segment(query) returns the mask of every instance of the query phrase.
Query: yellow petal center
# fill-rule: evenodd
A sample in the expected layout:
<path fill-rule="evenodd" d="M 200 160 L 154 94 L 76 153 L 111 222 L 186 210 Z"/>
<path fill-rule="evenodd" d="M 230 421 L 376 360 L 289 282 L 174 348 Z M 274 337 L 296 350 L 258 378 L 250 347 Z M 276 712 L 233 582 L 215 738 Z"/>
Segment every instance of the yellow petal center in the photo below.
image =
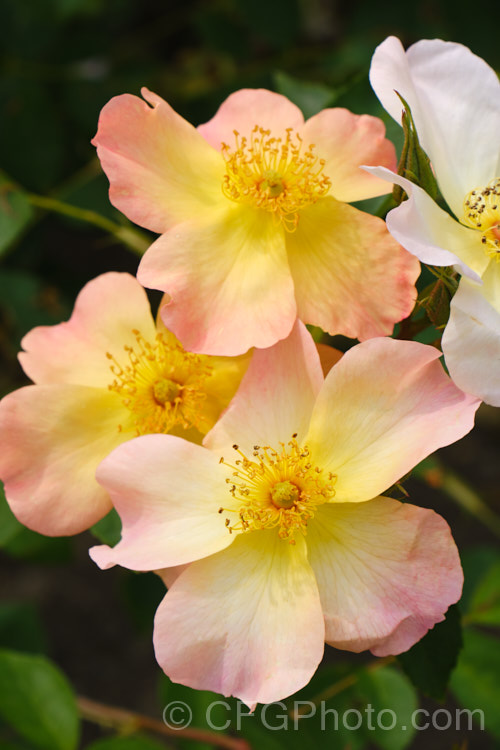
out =
<path fill-rule="evenodd" d="M 223 179 L 222 188 L 224 195 L 230 200 L 248 204 L 272 213 L 287 231 L 294 231 L 298 223 L 300 210 L 306 206 L 314 203 L 331 189 L 331 179 L 323 174 L 325 160 L 316 156 L 314 143 L 304 148 L 300 135 L 291 128 L 286 129 L 286 135 L 282 137 L 273 137 L 270 131 L 256 125 L 249 138 L 242 137 L 234 130 L 235 145 L 232 149 L 228 144 L 222 143 L 222 154 L 226 162 L 226 173 Z"/>
<path fill-rule="evenodd" d="M 206 356 L 186 352 L 173 336 L 163 333 L 158 333 L 153 342 L 146 341 L 138 330 L 133 330 L 137 346 L 124 346 L 125 360 L 122 364 L 112 354 L 106 353 L 111 363 L 111 370 L 115 378 L 108 388 L 121 396 L 122 402 L 131 413 L 132 421 L 136 434 L 141 435 L 152 433 L 166 433 L 179 426 L 185 429 L 199 426 L 202 405 L 206 395 L 205 385 L 212 369 Z"/>
<path fill-rule="evenodd" d="M 278 450 L 268 446 L 255 446 L 250 459 L 236 445 L 232 446 L 239 456 L 232 465 L 221 458 L 220 463 L 231 471 L 226 480 L 232 500 L 227 508 L 221 507 L 218 512 L 228 514 L 225 522 L 229 532 L 245 532 L 276 528 L 280 538 L 295 544 L 294 535 L 298 532 L 306 535 L 308 522 L 313 518 L 317 507 L 332 500 L 335 495 L 334 486 L 337 476 L 314 465 L 307 446 L 298 446 L 296 433 L 287 444 L 281 443 Z"/>
<path fill-rule="evenodd" d="M 496 178 L 483 188 L 477 188 L 468 193 L 464 201 L 464 215 L 461 222 L 465 225 L 478 230 L 481 234 L 481 241 L 488 256 L 500 262 L 500 178 Z"/>

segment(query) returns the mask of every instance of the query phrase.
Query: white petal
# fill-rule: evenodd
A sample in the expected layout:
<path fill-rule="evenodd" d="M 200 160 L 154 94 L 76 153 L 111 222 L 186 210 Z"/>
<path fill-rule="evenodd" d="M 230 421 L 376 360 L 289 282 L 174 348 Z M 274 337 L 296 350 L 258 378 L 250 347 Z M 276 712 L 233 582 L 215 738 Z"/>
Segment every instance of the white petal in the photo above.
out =
<path fill-rule="evenodd" d="M 490 268 L 485 276 L 485 285 L 481 287 L 463 278 L 451 304 L 450 318 L 443 335 L 442 344 L 445 360 L 451 376 L 460 388 L 494 406 L 500 406 L 500 308 L 498 290 L 500 283 L 500 266 L 493 260 Z"/>
<path fill-rule="evenodd" d="M 410 197 L 387 214 L 386 221 L 389 230 L 396 240 L 423 263 L 436 266 L 456 266 L 461 273 L 479 282 L 481 276 L 488 264 L 488 258 L 481 243 L 481 235 L 478 231 L 464 226 L 439 207 L 425 191 L 407 179 L 382 167 L 372 168 L 364 166 L 365 170 L 401 186 Z"/>
<path fill-rule="evenodd" d="M 462 216 L 464 196 L 472 189 L 485 186 L 490 180 L 499 175 L 500 159 L 500 84 L 496 73 L 480 58 L 463 45 L 439 40 L 422 40 L 411 46 L 406 53 L 397 37 L 389 37 L 375 50 L 370 71 L 370 81 L 375 92 L 386 109 L 397 121 L 401 122 L 402 105 L 395 91 L 399 92 L 410 105 L 421 143 L 432 162 L 440 187 L 447 202 L 458 217 Z"/>

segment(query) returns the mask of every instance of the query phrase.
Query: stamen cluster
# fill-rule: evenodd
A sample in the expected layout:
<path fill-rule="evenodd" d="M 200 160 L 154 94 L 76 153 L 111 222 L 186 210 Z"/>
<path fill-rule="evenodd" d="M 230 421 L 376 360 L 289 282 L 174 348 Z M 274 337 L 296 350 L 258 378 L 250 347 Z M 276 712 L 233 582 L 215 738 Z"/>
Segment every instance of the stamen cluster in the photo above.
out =
<path fill-rule="evenodd" d="M 133 332 L 137 343 L 136 347 L 124 346 L 129 362 L 122 366 L 109 351 L 106 355 L 111 362 L 111 370 L 116 379 L 107 387 L 121 396 L 124 404 L 130 411 L 137 435 L 156 433 L 167 433 L 177 426 L 186 429 L 199 426 L 200 416 L 200 407 L 206 396 L 204 385 L 212 370 L 205 356 L 185 351 L 177 341 L 163 333 L 157 333 L 154 343 L 147 342 L 139 331 L 134 328 Z M 118 429 L 122 430 L 123 426 L 119 424 Z"/>
<path fill-rule="evenodd" d="M 334 499 L 336 476 L 313 464 L 308 446 L 298 446 L 295 433 L 288 443 L 280 443 L 280 450 L 267 446 L 254 446 L 252 458 L 248 458 L 236 444 L 232 447 L 240 455 L 233 465 L 221 458 L 220 463 L 231 469 L 232 473 L 226 480 L 235 505 L 230 508 L 220 508 L 219 513 L 227 512 L 236 516 L 235 521 L 228 517 L 225 523 L 230 533 L 277 528 L 279 537 L 293 544 L 295 531 L 306 535 L 308 522 L 312 519 L 318 506 Z"/>
<path fill-rule="evenodd" d="M 297 133 L 293 134 L 293 128 L 287 128 L 285 138 L 271 136 L 271 132 L 255 124 L 249 140 L 235 131 L 236 148 L 232 152 L 228 144 L 222 143 L 222 154 L 226 162 L 226 174 L 223 179 L 222 189 L 225 196 L 230 200 L 248 203 L 258 208 L 271 212 L 281 222 L 287 231 L 294 231 L 298 223 L 300 209 L 315 202 L 327 194 L 331 186 L 331 179 L 322 173 L 326 161 L 314 154 L 315 146 L 311 143 L 304 154 L 301 136 Z"/>
<path fill-rule="evenodd" d="M 500 178 L 494 178 L 485 188 L 472 190 L 466 197 L 464 201 L 464 223 L 473 228 L 480 230 L 482 234 L 481 241 L 485 247 L 486 254 L 500 261 Z"/>

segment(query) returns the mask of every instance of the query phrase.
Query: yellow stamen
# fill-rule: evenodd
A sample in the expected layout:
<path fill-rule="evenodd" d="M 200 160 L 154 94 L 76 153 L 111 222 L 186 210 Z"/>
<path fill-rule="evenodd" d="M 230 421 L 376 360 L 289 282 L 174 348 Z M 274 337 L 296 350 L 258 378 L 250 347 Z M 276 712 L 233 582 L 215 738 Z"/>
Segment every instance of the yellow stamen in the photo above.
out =
<path fill-rule="evenodd" d="M 488 256 L 500 262 L 500 178 L 495 178 L 484 188 L 478 188 L 468 193 L 464 201 L 464 214 L 462 223 L 481 232 L 481 241 Z"/>
<path fill-rule="evenodd" d="M 167 433 L 177 426 L 187 429 L 193 426 L 198 427 L 201 414 L 200 408 L 205 397 L 205 383 L 212 370 L 206 356 L 186 352 L 174 338 L 162 333 L 158 333 L 153 343 L 146 341 L 138 330 L 132 330 L 138 345 L 124 347 L 128 362 L 123 367 L 111 353 L 106 355 L 112 362 L 110 368 L 116 379 L 107 387 L 121 396 L 124 405 L 130 410 L 134 427 L 137 435 L 153 433 Z"/>
<path fill-rule="evenodd" d="M 293 134 L 293 128 L 287 128 L 284 138 L 271 136 L 271 131 L 255 125 L 249 140 L 245 137 L 240 137 L 238 132 L 234 131 L 236 143 L 233 151 L 228 144 L 222 143 L 222 154 L 226 162 L 226 174 L 223 179 L 222 188 L 224 194 L 228 199 L 249 204 L 272 213 L 283 225 L 286 230 L 291 232 L 296 229 L 299 219 L 299 211 L 306 206 L 314 203 L 320 198 L 327 194 L 331 186 L 331 179 L 322 173 L 326 161 L 314 154 L 315 145 L 311 144 L 303 154 L 303 141 L 298 133 Z"/>
<path fill-rule="evenodd" d="M 313 465 L 308 447 L 299 445 L 294 434 L 288 444 L 280 443 L 280 450 L 267 446 L 254 446 L 253 458 L 249 458 L 236 446 L 232 446 L 240 456 L 233 465 L 221 458 L 220 463 L 232 470 L 226 481 L 234 501 L 234 507 L 218 509 L 220 513 L 227 512 L 234 515 L 233 520 L 227 518 L 225 523 L 230 533 L 234 531 L 244 532 L 266 529 L 277 528 L 279 537 L 295 545 L 294 534 L 298 532 L 306 535 L 308 522 L 314 516 L 317 506 L 330 501 L 335 495 L 334 486 L 337 476 Z"/>

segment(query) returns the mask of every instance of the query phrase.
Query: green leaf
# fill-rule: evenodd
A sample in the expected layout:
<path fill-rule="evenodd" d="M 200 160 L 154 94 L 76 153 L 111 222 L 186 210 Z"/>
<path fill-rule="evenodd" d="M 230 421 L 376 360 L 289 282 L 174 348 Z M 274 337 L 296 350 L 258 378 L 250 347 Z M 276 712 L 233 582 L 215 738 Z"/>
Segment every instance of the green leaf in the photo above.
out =
<path fill-rule="evenodd" d="M 398 659 L 405 672 L 416 687 L 420 689 L 424 694 L 440 700 L 444 695 L 452 671 L 456 665 L 459 653 L 462 646 L 462 634 L 459 607 L 453 604 L 449 609 L 443 622 L 437 624 L 418 642 L 407 652 L 399 655 Z"/>
<path fill-rule="evenodd" d="M 333 104 L 337 96 L 337 92 L 333 89 L 323 84 L 306 82 L 296 79 L 281 71 L 277 71 L 274 75 L 274 85 L 278 93 L 287 97 L 301 109 L 306 120 L 316 114 L 326 107 Z"/>
<path fill-rule="evenodd" d="M 71 560 L 73 552 L 70 538 L 60 537 L 46 537 L 22 526 L 20 531 L 4 545 L 4 551 L 8 553 L 11 557 L 31 560 L 44 563 L 55 563 L 66 562 Z"/>
<path fill-rule="evenodd" d="M 489 567 L 489 568 L 480 580 L 472 596 L 469 606 L 469 610 L 467 614 L 467 623 L 471 623 L 496 626 L 500 626 L 500 559 Z"/>
<path fill-rule="evenodd" d="M 498 677 L 500 673 L 500 640 L 473 629 L 464 630 L 464 647 L 450 682 L 451 689 L 459 702 L 464 708 L 471 712 L 476 724 L 482 725 L 496 737 L 500 739 L 500 683 Z M 464 728 L 467 717 L 461 715 L 461 727 Z"/>
<path fill-rule="evenodd" d="M 73 750 L 77 747 L 79 731 L 79 721 L 75 698 L 71 687 L 62 673 L 48 660 L 44 657 L 28 655 L 12 651 L 0 650 L 0 715 L 24 737 L 43 750 Z"/>
<path fill-rule="evenodd" d="M 0 171 L 0 257 L 21 234 L 33 216 L 33 210 L 23 191 L 16 187 L 10 178 L 4 173 Z"/>
<path fill-rule="evenodd" d="M 471 602 L 475 594 L 476 589 L 491 567 L 495 564 L 500 561 L 500 554 L 497 547 L 482 545 L 465 551 L 462 555 L 462 565 L 464 573 L 464 584 L 462 598 L 460 602 L 460 606 L 465 618 L 467 617 L 471 607 Z"/>
<path fill-rule="evenodd" d="M 31 603 L 20 602 L 0 603 L 0 647 L 37 653 L 45 652 L 47 646 L 42 624 L 35 608 Z"/>
<path fill-rule="evenodd" d="M 6 500 L 2 483 L 0 481 L 0 548 L 3 547 L 19 533 L 23 527 L 17 520 L 13 514 Z"/>
<path fill-rule="evenodd" d="M 132 735 L 130 736 L 105 738 L 97 741 L 86 747 L 86 750 L 165 750 L 166 745 L 158 742 L 143 735 Z"/>
<path fill-rule="evenodd" d="M 107 515 L 90 528 L 91 533 L 101 542 L 110 546 L 117 544 L 121 537 L 121 520 L 114 507 Z"/>
<path fill-rule="evenodd" d="M 416 692 L 407 678 L 393 667 L 382 667 L 375 670 L 363 670 L 359 675 L 358 681 L 353 690 L 358 699 L 361 699 L 363 720 L 360 729 L 368 741 L 374 743 L 383 750 L 402 750 L 409 745 L 415 732 L 412 722 L 413 715 L 418 706 L 418 700 Z M 368 705 L 373 709 L 371 717 L 365 716 Z M 371 718 L 371 725 L 368 724 L 368 718 Z"/>

